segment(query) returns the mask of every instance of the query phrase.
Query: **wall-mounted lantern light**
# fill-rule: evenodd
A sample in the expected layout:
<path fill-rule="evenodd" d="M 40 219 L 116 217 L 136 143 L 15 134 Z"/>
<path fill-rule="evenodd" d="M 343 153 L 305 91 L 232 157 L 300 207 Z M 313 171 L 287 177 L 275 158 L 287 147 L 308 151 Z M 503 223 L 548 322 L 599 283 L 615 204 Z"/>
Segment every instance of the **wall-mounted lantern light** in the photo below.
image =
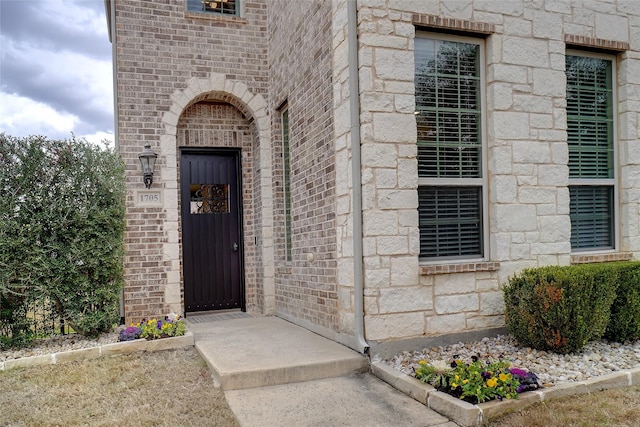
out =
<path fill-rule="evenodd" d="M 151 150 L 151 146 L 148 144 L 144 146 L 144 149 L 138 156 L 143 169 L 144 181 L 146 188 L 150 188 L 153 181 L 153 172 L 155 164 L 157 158 L 157 154 Z"/>

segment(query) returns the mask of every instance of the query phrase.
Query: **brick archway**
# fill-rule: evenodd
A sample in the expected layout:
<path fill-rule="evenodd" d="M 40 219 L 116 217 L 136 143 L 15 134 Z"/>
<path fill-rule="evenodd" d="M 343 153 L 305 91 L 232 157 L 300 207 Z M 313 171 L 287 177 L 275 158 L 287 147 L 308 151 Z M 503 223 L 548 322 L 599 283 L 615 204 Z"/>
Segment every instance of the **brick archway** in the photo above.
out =
<path fill-rule="evenodd" d="M 209 78 L 193 78 L 188 81 L 185 89 L 174 92 L 170 109 L 162 117 L 164 132 L 160 137 L 161 155 L 164 159 L 166 167 L 163 172 L 165 225 L 165 241 L 163 247 L 164 264 L 169 266 L 165 291 L 165 303 L 175 312 L 183 312 L 181 293 L 181 252 L 179 240 L 178 177 L 177 163 L 178 159 L 177 140 L 177 132 L 178 122 L 184 110 L 193 103 L 207 99 L 223 100 L 236 107 L 248 118 L 253 120 L 259 143 L 261 207 L 258 213 L 260 217 L 262 230 L 261 249 L 263 262 L 261 276 L 264 315 L 275 315 L 274 253 L 273 236 L 273 197 L 272 192 L 271 133 L 266 101 L 262 95 L 252 93 L 245 83 L 228 79 L 224 74 L 212 73 Z"/>

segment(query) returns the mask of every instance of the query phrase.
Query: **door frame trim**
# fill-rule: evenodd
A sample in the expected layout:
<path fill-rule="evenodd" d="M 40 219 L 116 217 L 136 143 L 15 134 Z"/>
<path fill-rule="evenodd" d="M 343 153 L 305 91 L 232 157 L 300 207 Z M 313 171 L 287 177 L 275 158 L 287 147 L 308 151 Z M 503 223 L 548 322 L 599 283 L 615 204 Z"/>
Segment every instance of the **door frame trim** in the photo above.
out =
<path fill-rule="evenodd" d="M 242 189 L 242 178 L 243 172 L 241 159 L 242 149 L 233 147 L 184 147 L 178 147 L 179 155 L 178 164 L 181 168 L 183 154 L 196 155 L 212 155 L 233 156 L 236 167 L 236 184 L 238 207 L 239 240 L 242 244 L 239 245 L 240 257 L 240 308 L 242 312 L 246 312 L 246 294 L 245 271 L 244 234 L 244 223 Z M 178 199 L 179 203 L 178 212 L 180 216 L 181 230 L 183 222 L 182 213 L 182 195 L 181 190 L 182 182 L 179 182 L 178 188 L 179 192 Z M 184 268 L 184 254 L 183 239 L 181 239 L 180 246 L 181 270 Z M 183 314 L 186 318 L 188 313 L 203 313 L 201 312 L 186 312 L 186 305 L 183 301 Z M 185 288 L 184 277 L 184 271 L 181 271 L 182 277 L 182 287 L 183 293 Z M 181 171 L 179 168 L 177 176 L 181 177 Z"/>

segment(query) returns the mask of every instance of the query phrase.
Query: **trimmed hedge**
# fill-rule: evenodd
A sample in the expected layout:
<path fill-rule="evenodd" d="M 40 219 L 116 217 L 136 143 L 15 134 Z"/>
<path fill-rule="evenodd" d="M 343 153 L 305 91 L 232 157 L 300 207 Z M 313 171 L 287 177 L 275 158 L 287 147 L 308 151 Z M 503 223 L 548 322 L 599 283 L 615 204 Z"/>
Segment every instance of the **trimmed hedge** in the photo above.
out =
<path fill-rule="evenodd" d="M 609 340 L 618 342 L 631 341 L 640 339 L 640 262 L 630 262 L 628 263 L 621 263 L 619 269 L 617 296 L 611 307 L 611 315 L 609 323 L 606 329 L 604 337 Z"/>
<path fill-rule="evenodd" d="M 114 150 L 97 146 L 75 138 L 59 141 L 39 136 L 16 138 L 0 133 L 0 290 L 0 344 L 15 345 L 23 341 L 34 328 L 28 324 L 35 316 L 25 314 L 25 307 L 41 306 L 43 311 L 54 310 L 57 316 L 79 333 L 91 336 L 109 329 L 118 321 L 120 292 L 123 286 L 124 220 L 124 198 L 125 192 L 124 169 L 121 159 Z"/>
<path fill-rule="evenodd" d="M 595 264 L 567 266 L 552 266 L 526 270 L 512 278 L 504 288 L 505 310 L 505 318 L 507 329 L 521 345 L 564 354 L 580 349 L 588 342 L 602 337 L 609 322 L 611 305 L 615 301 L 619 268 L 614 264 Z"/>

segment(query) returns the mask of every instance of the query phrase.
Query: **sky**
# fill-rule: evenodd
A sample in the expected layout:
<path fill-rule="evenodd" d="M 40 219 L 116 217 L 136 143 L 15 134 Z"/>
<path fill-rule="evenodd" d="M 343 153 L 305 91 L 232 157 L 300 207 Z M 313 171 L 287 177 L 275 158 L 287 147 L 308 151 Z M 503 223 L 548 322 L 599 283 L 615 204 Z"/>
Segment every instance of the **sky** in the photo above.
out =
<path fill-rule="evenodd" d="M 113 147 L 113 90 L 111 48 L 109 40 L 103 0 L 0 0 L 0 131 L 13 136 L 43 135 L 51 139 L 67 139 L 74 135 L 96 143 L 107 141 Z"/>

